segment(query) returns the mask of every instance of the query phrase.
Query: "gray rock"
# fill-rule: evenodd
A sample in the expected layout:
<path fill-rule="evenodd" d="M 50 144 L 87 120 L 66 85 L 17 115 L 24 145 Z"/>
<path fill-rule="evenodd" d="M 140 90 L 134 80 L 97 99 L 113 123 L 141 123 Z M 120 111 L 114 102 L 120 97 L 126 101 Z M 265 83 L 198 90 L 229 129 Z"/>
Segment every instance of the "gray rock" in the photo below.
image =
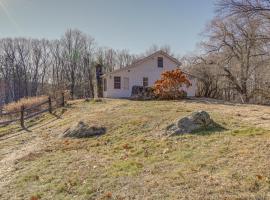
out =
<path fill-rule="evenodd" d="M 97 127 L 93 126 L 91 127 L 83 122 L 84 121 L 80 121 L 74 126 L 69 129 L 63 133 L 62 137 L 80 138 L 87 138 L 102 135 L 106 133 L 106 128 L 102 127 Z"/>
<path fill-rule="evenodd" d="M 188 133 L 192 133 L 192 132 L 197 130 L 211 128 L 215 126 L 215 122 L 213 121 L 208 113 L 204 111 L 197 111 L 199 112 L 195 112 L 188 116 L 180 119 L 176 120 L 176 122 L 170 125 L 166 128 L 166 134 L 171 135 L 176 135 Z"/>

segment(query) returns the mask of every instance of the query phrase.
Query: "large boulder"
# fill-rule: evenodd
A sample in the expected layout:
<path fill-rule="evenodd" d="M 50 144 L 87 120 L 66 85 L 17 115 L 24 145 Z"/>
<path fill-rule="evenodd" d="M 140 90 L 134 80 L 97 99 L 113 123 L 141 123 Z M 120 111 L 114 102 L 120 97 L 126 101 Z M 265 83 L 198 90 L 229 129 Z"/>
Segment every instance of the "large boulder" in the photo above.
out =
<path fill-rule="evenodd" d="M 199 112 L 195 112 L 188 116 L 180 119 L 177 119 L 176 122 L 170 125 L 166 128 L 166 134 L 171 135 L 176 135 L 188 133 L 191 133 L 195 131 L 205 129 L 212 128 L 216 126 L 216 123 L 213 121 L 208 113 L 204 111 L 197 111 Z"/>
<path fill-rule="evenodd" d="M 91 127 L 82 121 L 79 121 L 79 122 L 69 129 L 63 133 L 62 137 L 80 138 L 87 138 L 102 135 L 106 133 L 106 128 L 102 127 L 98 127 L 92 126 Z"/>

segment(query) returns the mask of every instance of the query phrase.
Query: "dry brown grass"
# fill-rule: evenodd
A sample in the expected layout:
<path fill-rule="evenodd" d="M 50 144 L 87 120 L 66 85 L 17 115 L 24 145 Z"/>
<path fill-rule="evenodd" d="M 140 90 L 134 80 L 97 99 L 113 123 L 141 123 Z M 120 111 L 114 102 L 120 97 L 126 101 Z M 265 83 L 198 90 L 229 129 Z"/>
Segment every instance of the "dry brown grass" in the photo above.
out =
<path fill-rule="evenodd" d="M 39 104 L 47 100 L 48 100 L 48 96 L 36 96 L 38 97 L 33 97 L 23 98 L 21 99 L 17 102 L 13 102 L 8 104 L 4 106 L 4 111 L 7 112 L 16 112 L 20 111 L 22 106 L 27 109 Z"/>
<path fill-rule="evenodd" d="M 90 102 L 76 101 L 70 102 L 70 106 L 59 119 L 47 114 L 36 124 L 37 120 L 29 123 L 31 132 L 17 132 L 19 135 L 0 141 L 0 199 L 29 199 L 34 196 L 43 199 L 76 199 L 81 200 L 90 199 L 151 199 L 155 200 L 174 199 L 209 199 L 266 200 L 270 198 L 270 168 L 269 164 L 270 156 L 269 152 L 270 146 L 270 108 L 265 106 L 224 104 L 212 102 L 188 101 L 151 101 L 105 100 L 101 102 Z M 185 116 L 196 110 L 205 110 L 209 112 L 215 121 L 224 127 L 226 131 L 214 130 L 209 130 L 187 135 L 168 138 L 160 136 L 166 126 L 179 117 Z M 81 120 L 92 125 L 103 126 L 107 128 L 107 133 L 101 137 L 86 139 L 62 139 L 57 137 L 73 124 Z M 0 136 L 2 131 L 10 132 L 0 128 Z"/>

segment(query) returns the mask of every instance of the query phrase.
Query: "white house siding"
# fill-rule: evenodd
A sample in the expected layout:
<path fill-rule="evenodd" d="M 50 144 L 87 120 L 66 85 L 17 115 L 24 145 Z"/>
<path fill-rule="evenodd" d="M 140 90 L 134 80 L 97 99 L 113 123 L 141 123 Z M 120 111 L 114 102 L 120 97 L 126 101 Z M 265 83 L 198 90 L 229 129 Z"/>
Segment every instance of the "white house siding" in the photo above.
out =
<path fill-rule="evenodd" d="M 179 66 L 179 65 L 172 60 L 164 56 L 160 55 L 155 55 L 141 63 L 129 69 L 122 69 L 124 70 L 114 72 L 103 77 L 104 78 L 106 78 L 107 82 L 107 91 L 104 91 L 104 97 L 111 98 L 126 98 L 131 96 L 132 86 L 142 86 L 143 84 L 143 79 L 144 77 L 148 77 L 148 86 L 153 86 L 156 80 L 160 79 L 162 72 L 175 69 Z M 190 80 L 192 81 L 192 86 L 184 90 L 187 90 L 188 96 L 195 96 L 196 83 L 194 78 L 194 80 Z M 114 77 L 116 76 L 120 76 L 121 78 L 121 89 L 114 89 Z M 157 65 L 157 61 L 158 57 L 163 57 L 163 68 L 159 68 Z M 125 78 L 129 78 L 129 85 L 128 89 L 124 87 L 124 79 L 127 79 Z"/>

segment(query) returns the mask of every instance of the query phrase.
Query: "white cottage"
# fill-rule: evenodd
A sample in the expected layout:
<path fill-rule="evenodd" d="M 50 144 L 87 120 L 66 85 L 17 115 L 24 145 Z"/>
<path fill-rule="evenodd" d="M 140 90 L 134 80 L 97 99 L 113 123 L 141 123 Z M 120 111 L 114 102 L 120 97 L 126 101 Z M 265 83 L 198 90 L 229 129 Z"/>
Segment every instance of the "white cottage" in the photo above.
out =
<path fill-rule="evenodd" d="M 102 76 L 103 80 L 103 96 L 107 98 L 127 98 L 131 96 L 132 86 L 143 86 L 147 87 L 149 86 L 153 86 L 156 80 L 160 79 L 162 72 L 176 69 L 180 67 L 181 63 L 176 59 L 172 57 L 163 51 L 157 51 L 151 55 L 140 60 L 131 65 L 121 69 L 116 70 L 110 73 L 105 74 Z M 190 75 L 187 75 L 192 84 L 189 88 L 183 88 L 187 93 L 189 97 L 195 96 L 196 88 L 196 79 Z"/>

